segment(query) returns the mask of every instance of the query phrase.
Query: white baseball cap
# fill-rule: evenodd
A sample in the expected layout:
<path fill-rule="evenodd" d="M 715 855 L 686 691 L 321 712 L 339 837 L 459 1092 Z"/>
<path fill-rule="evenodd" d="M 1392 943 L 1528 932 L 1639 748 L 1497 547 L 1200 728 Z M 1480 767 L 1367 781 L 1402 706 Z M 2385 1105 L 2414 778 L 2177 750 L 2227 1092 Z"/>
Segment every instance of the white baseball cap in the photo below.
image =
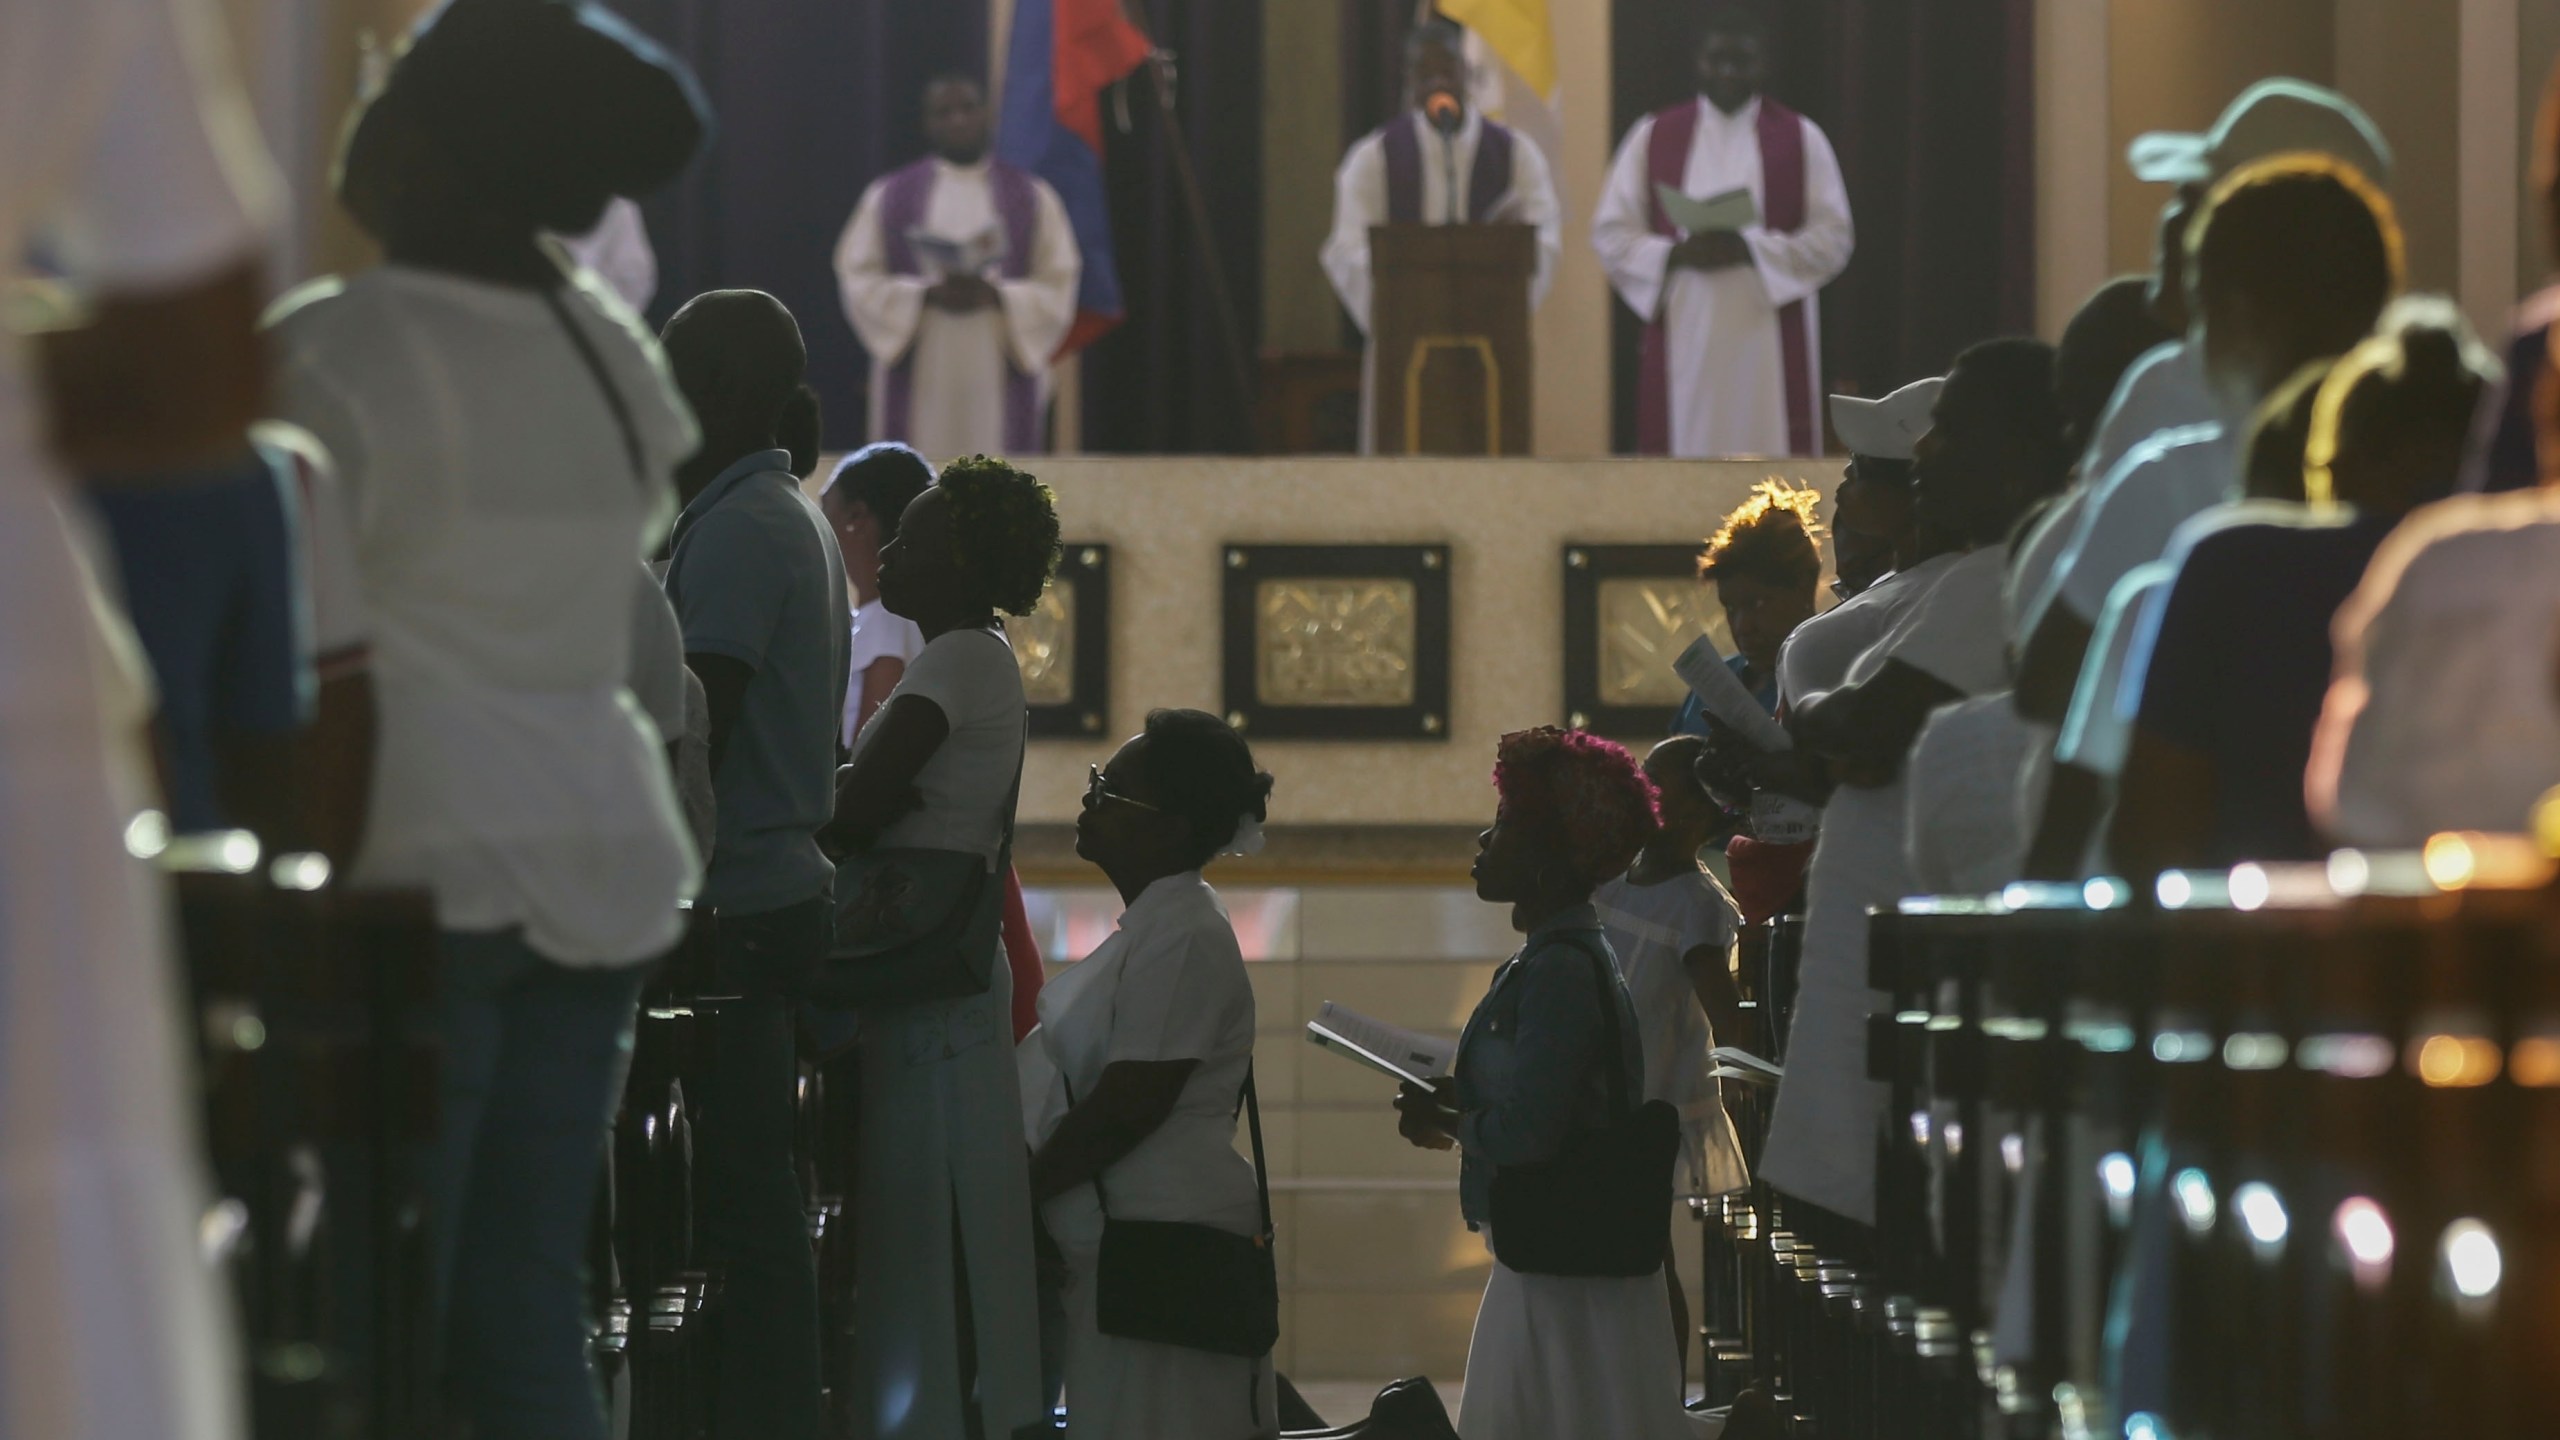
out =
<path fill-rule="evenodd" d="M 1828 397 L 1829 411 L 1834 432 L 1853 455 L 1907 461 L 1915 458 L 1917 441 L 1932 428 L 1934 407 L 1945 380 L 1933 376 L 1905 386 L 1878 400 L 1837 394 Z"/>
<path fill-rule="evenodd" d="M 2294 79 L 2280 78 L 2257 82 L 2235 98 L 2208 133 L 2151 132 L 2134 140 L 2127 155 L 2132 172 L 2142 181 L 2168 184 L 2209 183 L 2255 161 L 2292 152 L 2315 152 L 2349 163 L 2378 185 L 2388 186 L 2392 164 L 2391 148 L 2369 117 L 2353 102 L 2334 90 Z"/>

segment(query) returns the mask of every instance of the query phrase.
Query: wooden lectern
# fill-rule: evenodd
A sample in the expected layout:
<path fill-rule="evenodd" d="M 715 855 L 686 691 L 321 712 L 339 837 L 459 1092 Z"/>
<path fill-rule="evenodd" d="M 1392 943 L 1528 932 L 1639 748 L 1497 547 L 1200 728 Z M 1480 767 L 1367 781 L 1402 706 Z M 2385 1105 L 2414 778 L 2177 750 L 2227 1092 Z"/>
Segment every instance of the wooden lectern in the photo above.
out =
<path fill-rule="evenodd" d="M 1532 447 L 1530 289 L 1536 262 L 1535 228 L 1524 224 L 1396 225 L 1371 228 L 1372 348 L 1369 381 L 1376 454 L 1527 455 Z"/>

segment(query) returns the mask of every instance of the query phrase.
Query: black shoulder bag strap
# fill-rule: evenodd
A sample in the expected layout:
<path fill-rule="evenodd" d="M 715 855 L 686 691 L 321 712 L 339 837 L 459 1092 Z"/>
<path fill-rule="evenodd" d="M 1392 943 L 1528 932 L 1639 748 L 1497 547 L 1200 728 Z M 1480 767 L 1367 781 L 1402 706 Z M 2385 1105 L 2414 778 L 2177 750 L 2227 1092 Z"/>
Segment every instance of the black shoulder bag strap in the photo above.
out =
<path fill-rule="evenodd" d="M 561 293 L 565 286 L 544 286 L 541 293 L 600 391 L 620 431 L 635 482 L 646 485 L 647 477 L 644 449 L 627 402 L 619 389 L 613 382 L 592 338 L 574 319 Z"/>

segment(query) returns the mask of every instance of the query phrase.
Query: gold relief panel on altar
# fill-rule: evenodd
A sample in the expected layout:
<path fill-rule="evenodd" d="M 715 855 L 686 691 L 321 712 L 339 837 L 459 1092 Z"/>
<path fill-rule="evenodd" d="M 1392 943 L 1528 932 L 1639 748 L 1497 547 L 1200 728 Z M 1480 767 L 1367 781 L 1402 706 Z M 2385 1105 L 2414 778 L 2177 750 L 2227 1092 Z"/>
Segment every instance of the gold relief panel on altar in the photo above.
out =
<path fill-rule="evenodd" d="M 1729 655 L 1733 646 L 1719 604 L 1695 574 L 1698 546 L 1691 543 L 1655 545 L 1569 545 L 1563 548 L 1565 724 L 1620 737 L 1655 736 L 1666 731 L 1688 692 L 1671 668 L 1675 659 L 1702 634 Z"/>
<path fill-rule="evenodd" d="M 1102 544 L 1066 544 L 1057 576 L 1031 615 L 1007 618 L 1007 631 L 1021 669 L 1032 734 L 1041 738 L 1102 734 L 1108 721 L 1109 649 L 1109 547 Z"/>
<path fill-rule="evenodd" d="M 1252 737 L 1319 739 L 1441 738 L 1447 732 L 1449 553 L 1446 547 L 1425 545 L 1239 546 L 1226 547 L 1224 599 L 1225 695 L 1228 718 Z"/>

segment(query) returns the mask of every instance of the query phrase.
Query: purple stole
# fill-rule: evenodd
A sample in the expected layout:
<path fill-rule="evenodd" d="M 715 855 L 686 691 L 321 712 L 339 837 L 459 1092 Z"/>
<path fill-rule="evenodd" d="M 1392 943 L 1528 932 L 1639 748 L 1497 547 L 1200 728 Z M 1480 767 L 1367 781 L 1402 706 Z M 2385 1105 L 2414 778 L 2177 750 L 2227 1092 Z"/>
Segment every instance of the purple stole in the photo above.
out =
<path fill-rule="evenodd" d="M 1799 230 L 1806 220 L 1806 182 L 1802 117 L 1773 99 L 1762 96 L 1757 127 L 1763 170 L 1762 224 L 1771 231 L 1783 233 Z M 1783 363 L 1789 454 L 1799 456 L 1817 455 L 1823 434 L 1810 373 L 1811 335 L 1804 301 L 1781 306 L 1777 318 Z M 1638 454 L 1670 454 L 1671 420 L 1666 332 L 1659 305 L 1644 329 L 1639 373 Z M 1649 181 L 1683 189 L 1701 101 L 1694 99 L 1656 113 L 1647 155 Z M 1678 234 L 1648 184 L 1651 227 L 1656 234 L 1676 239 Z"/>
<path fill-rule="evenodd" d="M 908 233 L 923 222 L 936 178 L 935 161 L 929 157 L 891 173 L 884 181 L 879 217 L 887 265 L 892 274 L 913 276 L 922 274 Z M 990 160 L 988 173 L 993 205 L 1007 245 L 998 269 L 1002 278 L 1018 280 L 1028 276 L 1038 219 L 1036 182 L 1026 173 L 999 160 Z M 1020 369 L 1009 349 L 1005 355 L 1003 383 L 1003 445 L 1011 452 L 1032 453 L 1040 444 L 1037 376 Z M 913 344 L 884 374 L 884 414 L 877 423 L 880 439 L 907 441 L 913 433 Z"/>
<path fill-rule="evenodd" d="M 1389 223 L 1410 224 L 1421 222 L 1422 188 L 1420 129 L 1426 122 L 1418 112 L 1410 112 L 1386 125 L 1379 131 L 1386 173 Z M 1488 119 L 1479 119 L 1479 138 L 1468 176 L 1467 222 L 1485 224 L 1498 203 L 1512 188 L 1514 144 L 1512 131 Z"/>

